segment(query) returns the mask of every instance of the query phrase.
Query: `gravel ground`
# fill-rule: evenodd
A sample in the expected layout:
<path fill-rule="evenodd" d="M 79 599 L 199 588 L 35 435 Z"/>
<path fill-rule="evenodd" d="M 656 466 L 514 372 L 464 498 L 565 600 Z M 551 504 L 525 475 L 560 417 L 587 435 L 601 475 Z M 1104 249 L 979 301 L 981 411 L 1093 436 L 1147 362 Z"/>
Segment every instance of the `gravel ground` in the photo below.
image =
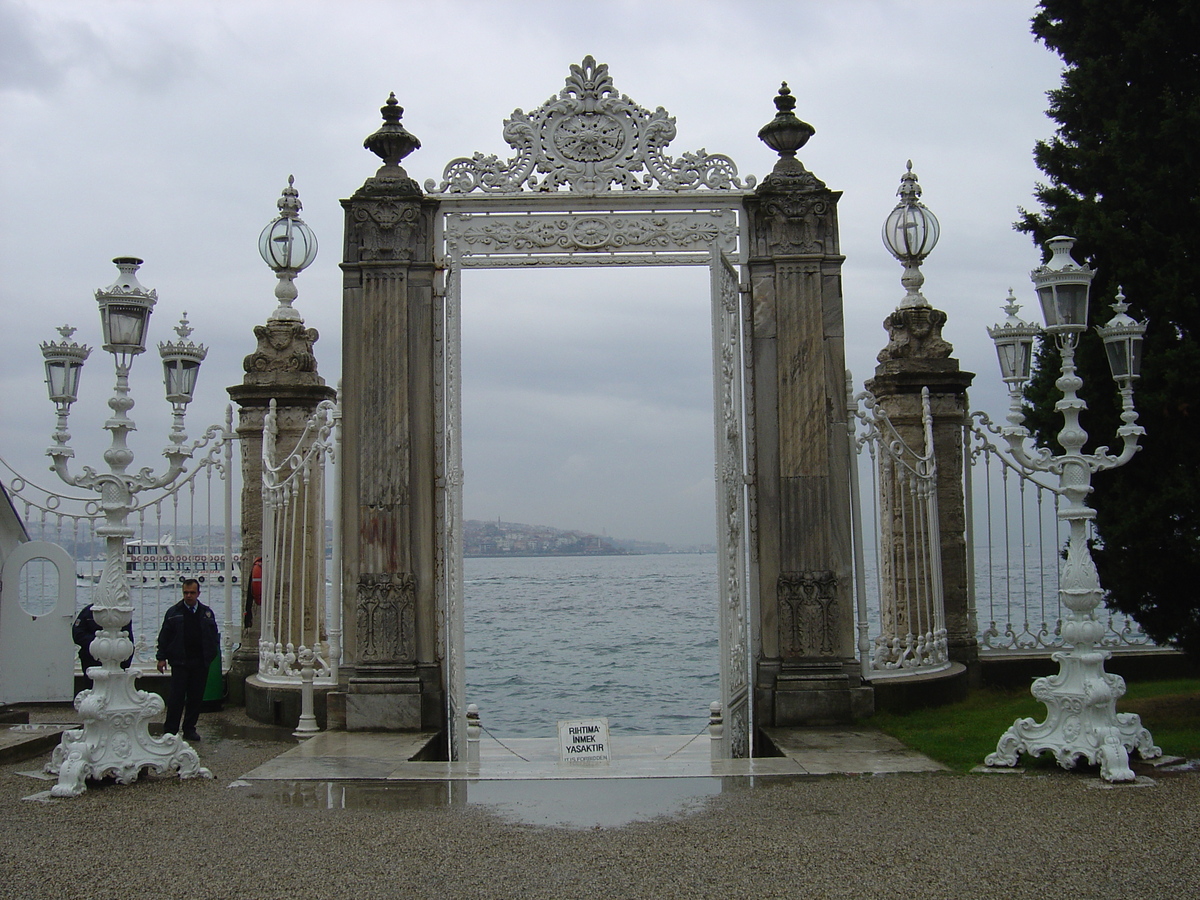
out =
<path fill-rule="evenodd" d="M 21 799 L 50 785 L 18 773 L 38 768 L 49 756 L 0 766 L 0 898 L 313 898 L 557 898 L 574 895 L 620 898 L 845 898 L 917 896 L 927 898 L 1183 898 L 1195 896 L 1200 873 L 1196 849 L 1200 823 L 1200 772 L 1155 773 L 1153 785 L 1104 786 L 1094 774 L 1052 772 L 1021 776 L 899 775 L 732 782 L 723 793 L 676 815 L 614 828 L 557 828 L 521 824 L 480 805 L 403 808 L 385 798 L 374 807 L 332 810 L 294 806 L 229 783 L 288 747 L 286 733 L 251 723 L 239 709 L 201 717 L 199 754 L 216 779 L 145 778 L 131 786 L 95 785 L 79 798 L 42 803 Z M 38 711 L 40 721 L 63 720 L 60 712 Z"/>

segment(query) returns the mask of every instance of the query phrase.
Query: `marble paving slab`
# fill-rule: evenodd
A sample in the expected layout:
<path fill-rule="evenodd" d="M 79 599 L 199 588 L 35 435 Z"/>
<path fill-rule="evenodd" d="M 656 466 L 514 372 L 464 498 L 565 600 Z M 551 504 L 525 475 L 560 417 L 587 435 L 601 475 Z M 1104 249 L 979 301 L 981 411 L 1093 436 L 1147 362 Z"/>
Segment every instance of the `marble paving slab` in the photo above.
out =
<path fill-rule="evenodd" d="M 485 735 L 480 743 L 480 763 L 410 761 L 436 735 L 403 733 L 323 732 L 241 777 L 245 781 L 484 781 L 727 777 L 738 776 L 787 776 L 945 771 L 943 766 L 875 730 L 821 729 L 770 729 L 766 732 L 783 756 L 738 760 L 712 760 L 708 739 L 682 735 L 611 735 L 613 759 L 607 762 L 559 762 L 556 738 L 495 739 Z"/>

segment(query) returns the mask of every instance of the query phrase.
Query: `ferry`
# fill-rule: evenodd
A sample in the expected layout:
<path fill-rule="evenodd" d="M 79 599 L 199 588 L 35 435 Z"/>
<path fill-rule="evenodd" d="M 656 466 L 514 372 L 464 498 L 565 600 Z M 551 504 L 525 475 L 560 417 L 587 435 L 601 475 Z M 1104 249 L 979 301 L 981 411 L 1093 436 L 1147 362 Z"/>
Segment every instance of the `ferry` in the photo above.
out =
<path fill-rule="evenodd" d="M 132 583 L 150 584 L 156 582 L 162 584 L 179 582 L 186 578 L 193 578 L 202 583 L 222 584 L 225 579 L 225 553 L 194 553 L 183 547 L 176 548 L 172 535 L 167 535 L 159 540 L 142 540 L 126 542 L 126 571 Z M 241 554 L 234 554 L 232 568 L 232 584 L 240 583 Z"/>

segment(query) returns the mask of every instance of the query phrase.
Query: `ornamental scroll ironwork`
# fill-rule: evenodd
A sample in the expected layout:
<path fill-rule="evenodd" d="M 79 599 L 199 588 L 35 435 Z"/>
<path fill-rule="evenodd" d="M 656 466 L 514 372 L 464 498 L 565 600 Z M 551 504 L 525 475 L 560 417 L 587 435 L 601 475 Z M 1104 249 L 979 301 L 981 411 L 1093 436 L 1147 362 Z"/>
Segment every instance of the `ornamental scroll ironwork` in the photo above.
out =
<path fill-rule="evenodd" d="M 727 156 L 700 151 L 686 152 L 675 160 L 663 151 L 676 135 L 675 119 L 660 106 L 652 113 L 616 90 L 606 64 L 598 64 L 589 54 L 580 65 L 573 65 L 562 90 L 528 115 L 518 108 L 504 123 L 503 138 L 517 153 L 506 161 L 476 152 L 472 157 L 455 159 L 446 166 L 441 183 L 426 180 L 426 192 L 437 194 L 466 194 L 478 190 L 499 195 L 529 191 L 599 193 L 614 189 L 629 191 L 652 189 L 672 191 L 741 189 L 743 185 L 733 161 Z M 750 176 L 744 186 L 753 187 L 755 180 Z"/>
<path fill-rule="evenodd" d="M 553 265 L 592 265 L 604 262 L 624 261 L 627 257 L 639 264 L 676 264 L 689 255 L 685 262 L 708 261 L 712 246 L 728 253 L 736 252 L 738 237 L 737 213 L 729 208 L 698 211 L 682 211 L 506 214 L 502 213 L 451 213 L 446 216 L 445 234 L 448 252 L 459 258 L 464 266 L 543 265 L 547 256 L 553 256 Z M 621 257 L 607 261 L 606 256 Z"/>
<path fill-rule="evenodd" d="M 718 249 L 712 250 L 712 311 L 714 346 L 714 377 L 718 527 L 718 574 L 720 670 L 723 708 L 729 724 L 729 755 L 735 758 L 749 757 L 749 642 L 746 600 L 747 571 L 746 560 L 744 450 L 742 431 L 743 412 L 741 388 L 740 327 L 741 317 L 739 282 L 734 268 Z"/>

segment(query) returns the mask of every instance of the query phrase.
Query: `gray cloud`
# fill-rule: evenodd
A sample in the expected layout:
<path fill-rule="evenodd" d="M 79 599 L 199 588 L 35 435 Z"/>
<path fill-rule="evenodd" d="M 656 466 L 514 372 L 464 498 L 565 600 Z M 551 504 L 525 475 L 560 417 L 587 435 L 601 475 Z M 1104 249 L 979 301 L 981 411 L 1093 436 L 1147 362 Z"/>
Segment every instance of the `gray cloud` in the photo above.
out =
<path fill-rule="evenodd" d="M 254 347 L 251 329 L 274 309 L 274 277 L 257 256 L 256 241 L 289 174 L 293 174 L 322 252 L 299 280 L 298 310 L 323 336 L 316 349 L 323 374 L 334 384 L 340 367 L 342 197 L 349 196 L 378 163 L 360 144 L 378 125 L 378 107 L 393 89 L 406 109 L 404 121 L 424 144 L 405 164 L 416 179 L 438 178 L 446 161 L 478 150 L 508 156 L 500 128 L 515 107 L 531 110 L 559 89 L 570 65 L 590 53 L 609 66 L 619 90 L 650 109 L 662 104 L 678 121 L 673 154 L 702 147 L 734 157 L 744 173 L 769 171 L 773 155 L 756 139 L 781 80 L 788 80 L 817 134 L 801 153 L 805 164 L 843 196 L 840 202 L 848 363 L 861 384 L 886 339 L 880 323 L 901 297 L 900 268 L 880 246 L 879 231 L 909 157 L 943 226 L 942 242 L 925 265 L 927 297 L 951 316 L 946 334 L 966 368 L 981 373 L 972 392 L 976 405 L 1004 409 L 985 326 L 994 322 L 1009 284 L 1026 293 L 1037 251 L 1008 227 L 1039 177 L 1030 157 L 1033 141 L 1050 133 L 1043 92 L 1056 83 L 1059 63 L 1027 33 L 1034 2 L 624 2 L 598 9 L 590 3 L 340 2 L 0 2 L 0 305 L 7 343 L 0 357 L 0 393 L 9 427 L 0 452 L 28 472 L 41 472 L 54 416 L 44 395 L 37 343 L 69 320 L 93 346 L 99 341 L 93 290 L 112 281 L 111 257 L 132 253 L 146 258 L 142 281 L 160 292 L 152 336 L 159 341 L 185 308 L 210 352 L 190 419 L 193 433 L 224 416 L 225 387 L 241 379 L 241 358 Z M 707 272 L 701 270 L 467 273 L 464 277 L 464 391 L 468 512 L 651 539 L 690 541 L 713 532 L 711 389 Z M 138 462 L 157 463 L 169 422 L 156 361 L 147 354 L 133 371 Z M 83 461 L 99 458 L 112 368 L 98 351 L 88 363 L 71 428 Z"/>

